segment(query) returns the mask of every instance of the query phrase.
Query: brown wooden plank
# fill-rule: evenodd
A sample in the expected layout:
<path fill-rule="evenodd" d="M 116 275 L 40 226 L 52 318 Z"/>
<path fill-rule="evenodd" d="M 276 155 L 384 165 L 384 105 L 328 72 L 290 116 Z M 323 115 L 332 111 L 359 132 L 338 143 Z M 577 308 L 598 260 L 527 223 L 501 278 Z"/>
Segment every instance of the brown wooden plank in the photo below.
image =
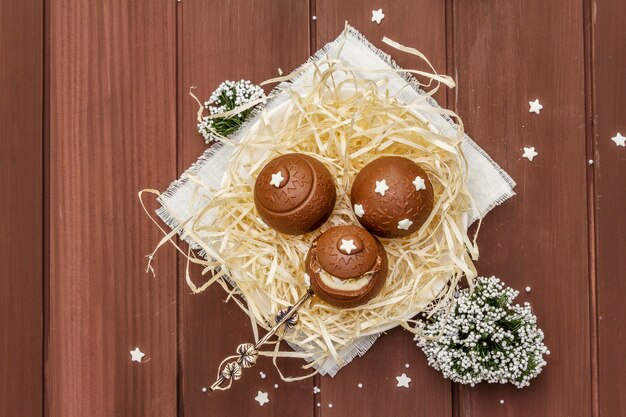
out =
<path fill-rule="evenodd" d="M 482 275 L 497 275 L 522 293 L 517 301 L 531 301 L 546 336 L 546 343 L 551 351 L 545 371 L 527 389 L 519 390 L 510 385 L 481 385 L 475 388 L 460 388 L 460 414 L 464 416 L 587 416 L 591 414 L 589 298 L 586 190 L 585 99 L 584 78 L 583 9 L 566 0 L 556 0 L 551 2 L 537 1 L 454 1 L 454 71 L 458 78 L 458 110 L 469 133 L 518 183 L 517 196 L 488 216 L 483 224 L 479 240 L 481 255 L 478 270 Z M 539 155 L 533 162 L 521 158 L 523 146 L 535 146 Z M 529 113 L 528 101 L 538 98 L 545 107 L 539 115 Z M 531 286 L 532 293 L 524 293 L 525 286 Z"/>
<path fill-rule="evenodd" d="M 599 416 L 609 416 L 626 415 L 626 352 L 626 332 L 623 326 L 623 319 L 626 314 L 626 304 L 622 301 L 626 290 L 624 278 L 626 271 L 626 220 L 624 214 L 626 200 L 626 148 L 618 147 L 610 139 L 619 132 L 626 137 L 626 33 L 623 28 L 626 15 L 626 2 L 618 0 L 590 2 L 592 8 L 589 17 L 593 34 L 593 116 L 595 123 L 593 132 L 595 184 L 594 203 L 595 207 L 596 247 L 598 326 L 598 394 Z"/>
<path fill-rule="evenodd" d="M 41 416 L 43 385 L 42 379 L 43 339 L 42 315 L 43 305 L 43 160 L 42 155 L 43 145 L 43 2 L 30 0 L 20 2 L 1 0 L 0 5 L 0 113 L 0 193 L 2 197 L 0 223 L 0 329 L 3 341 L 0 345 L 0 416 Z"/>
<path fill-rule="evenodd" d="M 189 87 L 199 86 L 195 93 L 202 99 L 206 99 L 219 83 L 227 79 L 238 80 L 243 78 L 258 82 L 276 75 L 279 67 L 287 72 L 304 62 L 309 57 L 308 2 L 275 0 L 260 2 L 249 0 L 235 2 L 224 0 L 208 2 L 204 0 L 183 0 L 179 5 L 179 57 L 180 61 L 179 98 L 180 123 L 179 132 L 179 172 L 183 171 L 200 156 L 206 146 L 196 130 L 197 103 L 188 95 Z M 313 379 L 290 383 L 281 381 L 270 360 L 261 357 L 255 368 L 245 371 L 243 376 L 230 391 L 202 393 L 202 388 L 210 386 L 214 380 L 220 360 L 234 353 L 237 344 L 252 341 L 253 337 L 248 317 L 232 302 L 224 303 L 225 293 L 217 284 L 199 295 L 192 295 L 184 282 L 183 268 L 180 270 L 180 348 L 182 384 L 182 411 L 186 417 L 211 415 L 216 416 L 313 416 Z M 301 363 L 296 360 L 280 362 L 288 375 L 299 375 L 306 371 L 299 370 Z M 262 407 L 254 399 L 259 389 L 269 393 L 270 402 Z M 192 269 L 192 276 L 199 281 L 203 280 L 198 269 Z M 260 379 L 259 371 L 267 373 L 267 380 Z"/>
<path fill-rule="evenodd" d="M 176 414 L 176 255 L 162 250 L 155 263 L 157 278 L 145 273 L 146 256 L 160 238 L 160 233 L 146 217 L 138 202 L 137 191 L 146 187 L 165 187 L 176 174 L 176 39 L 175 2 L 62 0 L 50 3 L 50 291 L 49 349 L 47 367 L 47 391 L 50 416 L 171 416 Z M 137 346 L 146 354 L 142 363 L 131 362 L 129 352 Z"/>
<path fill-rule="evenodd" d="M 403 330 L 397 329 L 381 337 L 364 357 L 356 359 L 333 378 L 321 377 L 320 416 L 410 416 L 451 416 L 451 384 L 427 365 L 424 355 L 414 344 L 412 334 Z M 380 42 L 384 35 L 404 44 L 415 47 L 426 54 L 438 71 L 442 73 L 446 72 L 445 2 L 426 0 L 407 2 L 377 1 L 342 1 L 316 0 L 316 35 L 318 48 L 338 36 L 346 20 L 377 46 L 390 53 L 399 64 L 408 68 L 422 68 L 414 58 L 390 49 Z M 404 372 L 412 378 L 411 389 L 396 388 L 396 377 Z M 386 18 L 379 25 L 371 21 L 371 10 L 382 8 Z M 445 106 L 446 93 L 443 88 L 436 97 Z M 364 388 L 358 389 L 358 383 L 362 383 Z M 410 368 L 404 368 L 408 362 Z"/>

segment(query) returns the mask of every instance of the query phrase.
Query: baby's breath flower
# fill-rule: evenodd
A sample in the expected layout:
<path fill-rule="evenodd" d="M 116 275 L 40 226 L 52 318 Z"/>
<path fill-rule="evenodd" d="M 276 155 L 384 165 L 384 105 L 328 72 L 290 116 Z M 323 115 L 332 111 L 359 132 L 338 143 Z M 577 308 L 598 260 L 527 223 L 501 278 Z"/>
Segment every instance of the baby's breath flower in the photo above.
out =
<path fill-rule="evenodd" d="M 244 105 L 248 103 L 265 97 L 263 89 L 247 80 L 242 80 L 238 81 L 223 81 L 204 104 L 204 106 L 211 116 L 218 115 Z M 253 107 L 227 117 L 213 117 L 204 116 L 197 126 L 199 132 L 204 138 L 207 144 L 215 140 L 217 136 L 227 136 L 235 132 L 242 124 L 250 114 L 254 107 Z"/>
<path fill-rule="evenodd" d="M 447 314 L 449 304 L 440 309 L 428 320 L 419 320 L 417 326 L 424 334 L 415 338 L 419 347 L 426 353 L 429 365 L 442 372 L 445 377 L 459 383 L 473 385 L 485 381 L 492 383 L 511 383 L 520 388 L 527 386 L 533 378 L 539 374 L 546 363 L 542 355 L 550 354 L 543 342 L 544 334 L 537 326 L 536 317 L 532 312 L 530 304 L 526 303 L 522 306 L 512 303 L 519 293 L 495 277 L 487 278 L 481 277 L 476 279 L 474 290 L 470 293 L 469 289 L 462 289 L 455 294 L 449 316 Z"/>

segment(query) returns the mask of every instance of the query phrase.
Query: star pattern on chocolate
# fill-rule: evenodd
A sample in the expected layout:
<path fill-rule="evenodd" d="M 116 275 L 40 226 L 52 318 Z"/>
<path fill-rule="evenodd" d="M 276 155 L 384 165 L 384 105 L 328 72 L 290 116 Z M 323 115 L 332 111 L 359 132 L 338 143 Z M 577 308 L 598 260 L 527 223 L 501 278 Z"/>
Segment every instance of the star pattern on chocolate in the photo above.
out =
<path fill-rule="evenodd" d="M 284 178 L 281 172 L 279 171 L 271 175 L 271 179 L 270 184 L 271 185 L 277 188 L 280 187 L 281 184 L 284 180 Z"/>
<path fill-rule="evenodd" d="M 349 255 L 352 251 L 357 249 L 357 247 L 354 243 L 354 239 L 341 239 L 341 244 L 339 248 L 341 251 Z"/>
<path fill-rule="evenodd" d="M 295 205 L 294 201 L 296 198 L 296 191 L 301 188 L 310 187 L 310 181 L 305 180 L 307 177 L 304 171 L 304 168 L 301 161 L 293 161 L 288 164 L 287 170 L 289 173 L 289 183 L 272 193 L 272 199 L 274 202 L 274 196 L 279 199 L 285 202 L 291 202 Z M 272 180 L 274 175 L 278 174 L 282 177 L 280 171 L 275 174 L 272 174 Z"/>
<path fill-rule="evenodd" d="M 384 197 L 386 192 L 389 188 L 385 179 L 381 179 L 383 180 L 376 180 L 375 192 L 380 194 L 380 195 Z"/>
<path fill-rule="evenodd" d="M 421 177 L 420 176 L 416 176 L 416 177 L 413 182 L 412 182 L 416 189 L 416 191 L 425 190 L 426 188 L 425 180 Z"/>

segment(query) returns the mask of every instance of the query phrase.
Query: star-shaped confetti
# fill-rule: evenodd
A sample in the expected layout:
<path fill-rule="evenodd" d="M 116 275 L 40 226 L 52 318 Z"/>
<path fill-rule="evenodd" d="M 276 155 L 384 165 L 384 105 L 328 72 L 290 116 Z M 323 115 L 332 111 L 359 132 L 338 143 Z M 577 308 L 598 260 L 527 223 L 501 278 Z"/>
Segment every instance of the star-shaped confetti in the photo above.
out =
<path fill-rule="evenodd" d="M 617 135 L 610 139 L 618 146 L 625 147 L 626 145 L 626 137 L 621 135 L 622 134 L 618 132 Z"/>
<path fill-rule="evenodd" d="M 543 105 L 540 104 L 539 99 L 535 99 L 534 101 L 529 101 L 529 105 L 530 107 L 529 112 L 539 114 L 542 109 L 543 109 Z"/>
<path fill-rule="evenodd" d="M 354 207 L 354 211 L 356 215 L 357 216 L 362 218 L 365 213 L 363 206 L 364 205 L 359 204 L 355 204 Z"/>
<path fill-rule="evenodd" d="M 318 394 L 322 391 L 321 390 L 319 387 L 315 386 L 314 387 L 313 392 L 315 393 L 313 394 Z"/>
<path fill-rule="evenodd" d="M 385 179 L 384 179 L 380 181 L 376 181 L 376 183 L 375 192 L 381 194 L 381 196 L 384 196 L 386 191 L 390 188 L 389 187 L 387 184 Z"/>
<path fill-rule="evenodd" d="M 401 230 L 408 230 L 411 226 L 413 223 L 409 218 L 401 220 L 398 223 L 397 228 Z"/>
<path fill-rule="evenodd" d="M 383 12 L 382 8 L 377 10 L 372 10 L 372 19 L 371 17 L 372 22 L 377 22 L 375 23 L 380 24 L 382 20 L 383 20 L 385 16 Z"/>
<path fill-rule="evenodd" d="M 142 359 L 145 355 L 137 346 L 134 350 L 130 351 L 131 359 L 131 361 L 134 361 L 140 363 L 142 362 Z"/>
<path fill-rule="evenodd" d="M 262 406 L 267 403 L 269 403 L 269 397 L 267 392 L 258 391 L 257 395 L 255 398 L 256 401 Z"/>
<path fill-rule="evenodd" d="M 414 185 L 416 189 L 416 191 L 424 190 L 426 189 L 425 180 L 419 176 L 416 176 L 416 177 L 413 182 Z"/>
<path fill-rule="evenodd" d="M 529 161 L 533 161 L 533 160 L 538 154 L 535 150 L 535 148 L 533 147 L 524 147 L 524 149 L 523 158 L 527 158 Z"/>
<path fill-rule="evenodd" d="M 271 177 L 270 185 L 272 185 L 277 188 L 279 188 L 284 179 L 284 178 L 281 172 L 280 171 L 273 174 L 271 174 L 272 179 Z"/>
<path fill-rule="evenodd" d="M 397 383 L 397 387 L 400 387 L 409 388 L 409 385 L 411 381 L 411 377 L 410 379 L 404 372 L 402 375 L 396 377 Z"/>
<path fill-rule="evenodd" d="M 354 243 L 354 239 L 341 239 L 341 244 L 339 248 L 341 251 L 349 255 L 352 251 L 357 249 L 357 247 Z"/>

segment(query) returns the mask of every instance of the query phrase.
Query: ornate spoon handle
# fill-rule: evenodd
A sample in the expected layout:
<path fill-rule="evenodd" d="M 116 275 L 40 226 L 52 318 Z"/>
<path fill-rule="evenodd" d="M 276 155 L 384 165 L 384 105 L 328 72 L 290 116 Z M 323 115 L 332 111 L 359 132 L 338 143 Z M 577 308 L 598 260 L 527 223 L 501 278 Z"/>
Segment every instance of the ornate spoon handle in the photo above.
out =
<path fill-rule="evenodd" d="M 237 355 L 229 357 L 223 360 L 220 367 L 229 359 L 237 358 L 235 361 L 227 363 L 219 373 L 217 379 L 210 388 L 212 391 L 229 389 L 233 380 L 237 380 L 241 378 L 242 368 L 248 368 L 255 365 L 258 354 L 258 349 L 268 341 L 277 331 L 281 327 L 286 324 L 290 327 L 294 325 L 297 320 L 297 311 L 302 305 L 307 300 L 313 295 L 313 291 L 309 288 L 306 293 L 292 306 L 279 312 L 276 317 L 276 323 L 256 344 L 248 343 L 241 344 L 236 348 Z M 226 380 L 230 380 L 229 386 L 222 388 L 221 386 Z"/>

